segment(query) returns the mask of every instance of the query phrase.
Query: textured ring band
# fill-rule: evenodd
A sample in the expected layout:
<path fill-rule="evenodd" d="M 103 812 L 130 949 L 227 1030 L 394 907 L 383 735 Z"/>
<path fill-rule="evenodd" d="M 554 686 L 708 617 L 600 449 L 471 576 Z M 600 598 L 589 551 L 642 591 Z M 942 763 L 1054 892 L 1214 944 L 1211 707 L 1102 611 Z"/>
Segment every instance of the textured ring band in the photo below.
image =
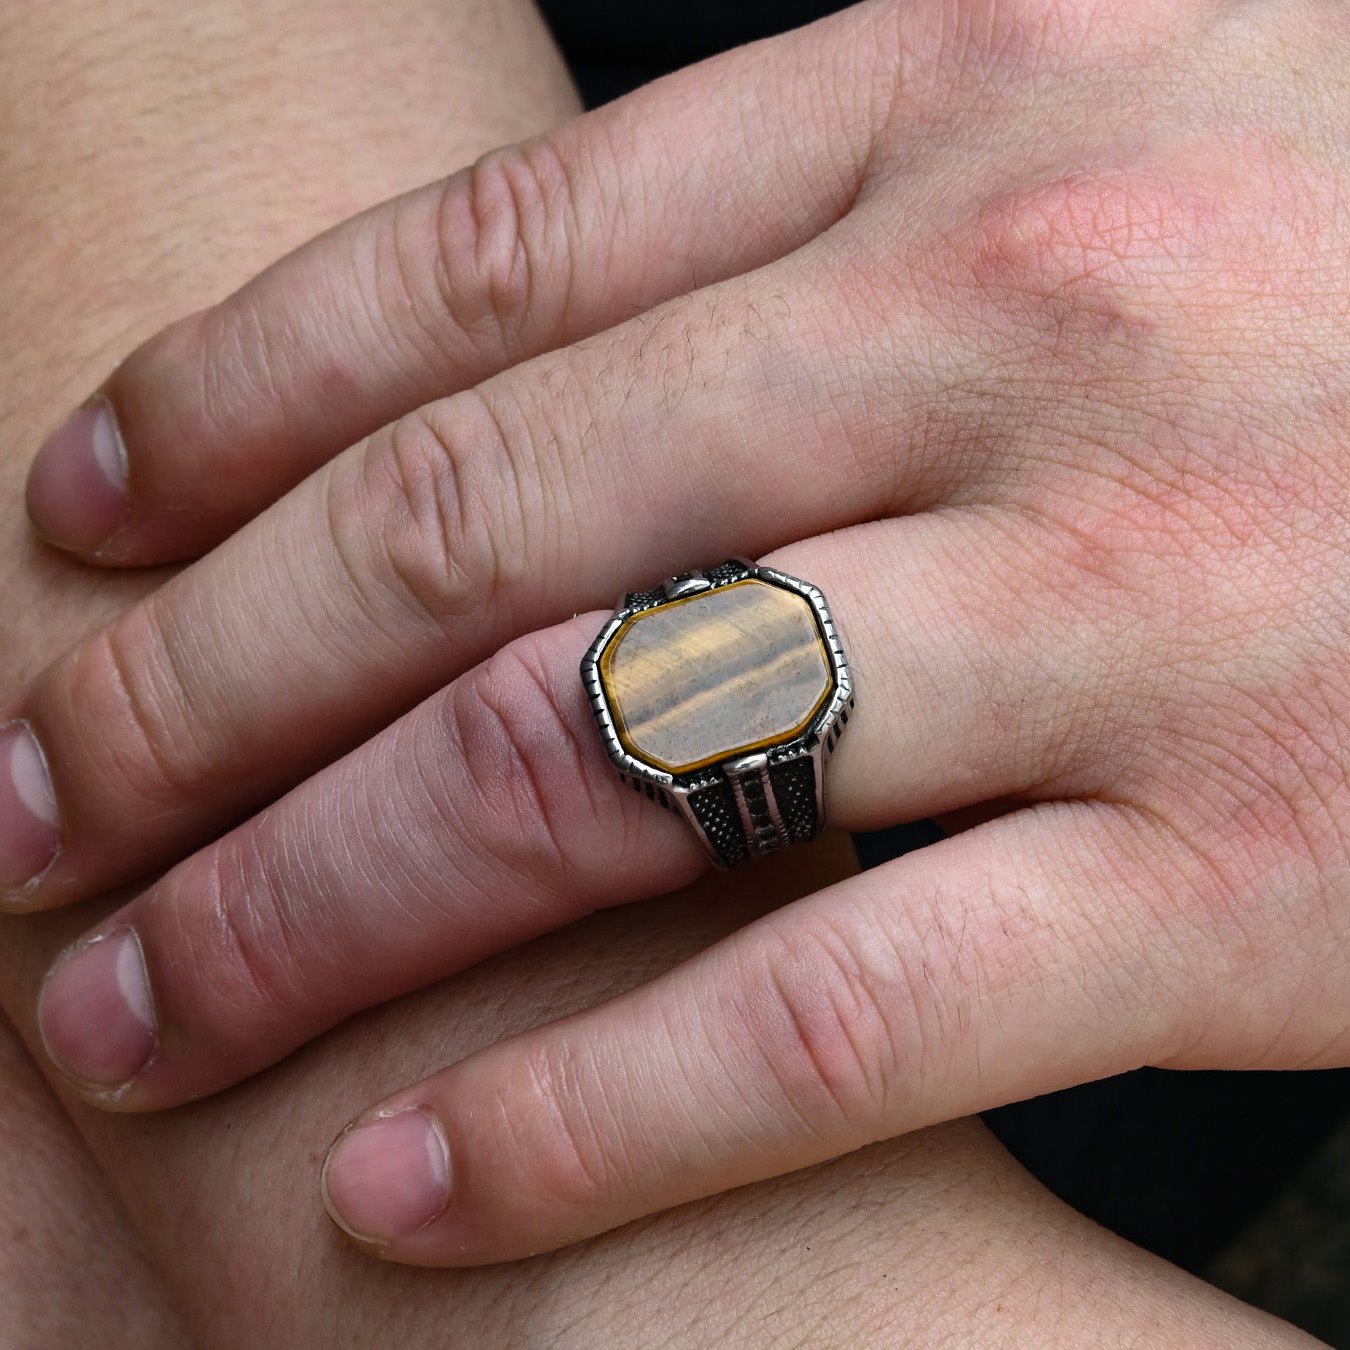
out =
<path fill-rule="evenodd" d="M 682 574 L 651 590 L 626 594 L 582 660 L 582 678 L 608 754 L 626 782 L 687 819 L 718 866 L 727 867 L 815 837 L 823 823 L 823 767 L 848 719 L 854 701 L 850 673 L 824 597 L 815 586 L 774 569 L 735 559 L 707 571 Z"/>

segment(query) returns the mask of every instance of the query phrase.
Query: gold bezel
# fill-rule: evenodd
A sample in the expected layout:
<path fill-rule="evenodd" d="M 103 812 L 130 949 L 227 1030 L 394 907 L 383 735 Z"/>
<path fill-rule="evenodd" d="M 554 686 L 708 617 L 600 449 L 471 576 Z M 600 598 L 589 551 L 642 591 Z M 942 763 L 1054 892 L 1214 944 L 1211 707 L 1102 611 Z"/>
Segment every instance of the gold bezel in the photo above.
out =
<path fill-rule="evenodd" d="M 821 626 L 820 617 L 809 597 L 759 576 L 747 576 L 727 585 L 686 595 L 628 614 L 608 637 L 597 663 L 599 678 L 614 724 L 614 730 L 625 751 L 635 759 L 673 775 L 689 774 L 729 759 L 766 751 L 793 742 L 805 732 L 834 692 L 837 681 L 831 658 L 831 650 Z M 620 701 L 615 698 L 611 667 L 625 634 L 638 624 L 649 621 L 654 615 L 683 606 L 707 602 L 711 596 L 750 586 L 763 587 L 792 596 L 801 602 L 811 621 L 826 678 L 822 691 L 810 708 L 791 728 L 780 731 L 769 737 L 728 748 L 693 761 L 672 763 L 639 746 L 625 723 Z"/>

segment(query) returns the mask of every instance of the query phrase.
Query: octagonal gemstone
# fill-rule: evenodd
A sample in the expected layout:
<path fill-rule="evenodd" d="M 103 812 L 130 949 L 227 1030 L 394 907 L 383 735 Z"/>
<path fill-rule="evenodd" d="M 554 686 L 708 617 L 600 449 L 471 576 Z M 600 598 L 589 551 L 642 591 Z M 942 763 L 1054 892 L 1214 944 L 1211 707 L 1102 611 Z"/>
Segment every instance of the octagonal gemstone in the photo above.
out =
<path fill-rule="evenodd" d="M 762 580 L 750 579 L 678 600 L 630 617 L 609 643 L 600 661 L 600 674 L 622 742 L 632 754 L 667 771 L 679 773 L 785 741 L 802 732 L 833 689 L 832 667 L 811 605 L 805 597 Z"/>

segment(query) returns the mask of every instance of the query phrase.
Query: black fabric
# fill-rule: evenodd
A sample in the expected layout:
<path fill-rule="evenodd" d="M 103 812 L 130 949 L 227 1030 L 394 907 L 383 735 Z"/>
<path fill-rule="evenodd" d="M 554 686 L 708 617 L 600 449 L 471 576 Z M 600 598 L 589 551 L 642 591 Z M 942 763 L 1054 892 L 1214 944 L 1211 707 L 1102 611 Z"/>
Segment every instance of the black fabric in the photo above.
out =
<path fill-rule="evenodd" d="M 540 6 L 576 79 L 587 107 L 596 106 L 670 71 L 738 45 L 801 25 L 846 6 L 805 0 L 692 0 L 672 6 L 649 6 L 621 0 L 542 0 Z"/>
<path fill-rule="evenodd" d="M 1350 1107 L 1350 1070 L 1287 1073 L 1142 1070 L 988 1112 L 983 1118 L 1008 1149 L 1053 1192 L 1112 1231 L 1197 1273 L 1280 1193 Z"/>
<path fill-rule="evenodd" d="M 1279 1190 L 1350 1106 L 1350 1070 L 1309 1073 L 1177 1073 L 1144 1070 L 988 1112 L 984 1119 L 1015 1156 L 1063 1199 L 1118 1233 L 1190 1269 L 1198 1269 Z M 787 30 L 845 6 L 797 0 L 704 0 L 656 8 L 609 0 L 542 0 L 542 7 L 590 107 L 682 65 L 734 45 Z M 930 821 L 856 838 L 862 865 L 872 866 L 943 837 Z"/>

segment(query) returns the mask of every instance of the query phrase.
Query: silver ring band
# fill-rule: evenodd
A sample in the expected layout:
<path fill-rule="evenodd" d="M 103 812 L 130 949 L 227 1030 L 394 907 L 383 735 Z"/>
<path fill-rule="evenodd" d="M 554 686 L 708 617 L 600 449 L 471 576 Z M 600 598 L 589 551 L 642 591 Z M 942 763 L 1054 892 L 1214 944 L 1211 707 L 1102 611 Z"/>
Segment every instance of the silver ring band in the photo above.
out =
<path fill-rule="evenodd" d="M 685 817 L 717 865 L 728 868 L 814 837 L 824 825 L 823 768 L 855 706 L 850 672 L 824 596 L 810 583 L 738 558 L 706 571 L 679 575 L 648 591 L 627 593 L 582 660 L 582 678 L 608 755 L 625 781 L 648 797 Z"/>

